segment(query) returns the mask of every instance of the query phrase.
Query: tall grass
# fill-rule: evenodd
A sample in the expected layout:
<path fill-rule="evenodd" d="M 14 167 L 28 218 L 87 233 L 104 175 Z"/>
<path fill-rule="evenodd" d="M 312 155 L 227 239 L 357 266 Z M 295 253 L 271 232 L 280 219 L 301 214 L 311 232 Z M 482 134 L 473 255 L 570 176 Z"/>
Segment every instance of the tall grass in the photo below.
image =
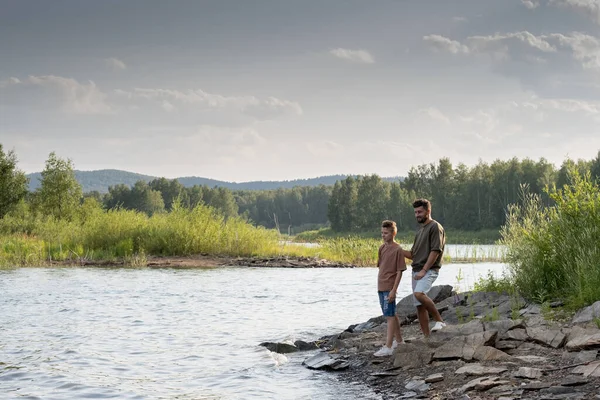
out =
<path fill-rule="evenodd" d="M 539 196 L 524 193 L 522 206 L 514 205 L 509 210 L 507 222 L 502 231 L 502 242 L 508 247 L 506 256 L 513 282 L 522 295 L 541 302 L 556 299 L 566 300 L 568 305 L 574 309 L 590 304 L 600 299 L 600 188 L 591 179 L 589 174 L 581 176 L 575 171 L 571 174 L 572 184 L 559 189 L 554 188 L 548 190 L 550 197 L 556 204 L 551 207 L 544 207 Z"/>
<path fill-rule="evenodd" d="M 112 260 L 136 257 L 140 255 L 179 255 L 206 254 L 230 256 L 251 256 L 261 254 L 272 254 L 280 251 L 279 237 L 275 231 L 255 227 L 240 218 L 225 218 L 210 207 L 200 205 L 191 210 L 179 207 L 167 214 L 157 214 L 150 217 L 140 212 L 120 209 L 105 211 L 92 207 L 71 221 L 39 216 L 33 217 L 29 213 L 11 214 L 0 220 L 0 266 L 42 265 L 53 261 L 78 260 Z"/>

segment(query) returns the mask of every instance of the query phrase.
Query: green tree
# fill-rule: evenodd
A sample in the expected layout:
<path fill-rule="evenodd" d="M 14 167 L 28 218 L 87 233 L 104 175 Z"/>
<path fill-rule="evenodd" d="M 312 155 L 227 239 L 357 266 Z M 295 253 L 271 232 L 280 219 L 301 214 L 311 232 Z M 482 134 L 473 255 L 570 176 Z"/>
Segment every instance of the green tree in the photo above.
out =
<path fill-rule="evenodd" d="M 147 183 L 143 181 L 139 181 L 132 187 L 130 196 L 131 202 L 131 208 L 132 208 L 150 215 L 159 212 L 164 211 L 165 205 L 161 193 L 158 191 L 151 189 Z"/>
<path fill-rule="evenodd" d="M 81 186 L 76 179 L 72 163 L 70 159 L 65 160 L 56 156 L 55 152 L 51 152 L 42 172 L 41 185 L 37 193 L 40 209 L 46 215 L 50 215 L 60 219 L 70 219 L 74 216 L 81 201 L 82 195 L 82 190 Z"/>
<path fill-rule="evenodd" d="M 0 218 L 1 218 L 23 199 L 27 193 L 28 180 L 23 172 L 17 169 L 17 158 L 14 151 L 4 152 L 2 144 L 0 144 Z"/>

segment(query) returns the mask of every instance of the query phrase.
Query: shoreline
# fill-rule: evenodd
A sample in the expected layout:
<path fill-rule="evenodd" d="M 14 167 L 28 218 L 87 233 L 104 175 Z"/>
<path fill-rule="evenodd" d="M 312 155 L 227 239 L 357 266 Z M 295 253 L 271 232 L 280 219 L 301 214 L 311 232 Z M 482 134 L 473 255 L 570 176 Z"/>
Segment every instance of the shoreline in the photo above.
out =
<path fill-rule="evenodd" d="M 40 266 L 81 267 L 123 267 L 154 268 L 158 269 L 163 268 L 178 268 L 182 269 L 189 268 L 249 267 L 272 268 L 366 268 L 356 265 L 329 261 L 329 260 L 307 257 L 274 256 L 268 257 L 240 257 L 199 254 L 198 255 L 182 256 L 149 256 L 145 259 L 134 262 L 125 259 L 117 260 L 77 260 L 49 261 L 49 263 Z"/>

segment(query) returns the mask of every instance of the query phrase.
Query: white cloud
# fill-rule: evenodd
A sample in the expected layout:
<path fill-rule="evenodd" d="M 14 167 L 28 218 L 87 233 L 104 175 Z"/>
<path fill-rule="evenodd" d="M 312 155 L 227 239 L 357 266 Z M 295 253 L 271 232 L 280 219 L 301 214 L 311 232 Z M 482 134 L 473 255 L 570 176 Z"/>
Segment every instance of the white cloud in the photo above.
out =
<path fill-rule="evenodd" d="M 557 41 L 559 45 L 567 48 L 571 50 L 574 58 L 582 63 L 582 67 L 590 69 L 600 69 L 600 38 L 577 32 L 575 32 L 568 35 L 560 34 L 553 34 L 546 36 Z"/>
<path fill-rule="evenodd" d="M 521 0 L 522 4 L 529 9 L 534 9 L 540 6 L 540 4 L 539 0 Z"/>
<path fill-rule="evenodd" d="M 255 96 L 248 95 L 242 96 L 228 96 L 206 92 L 201 89 L 191 89 L 184 91 L 168 89 L 152 88 L 136 88 L 132 91 L 127 91 L 119 89 L 115 90 L 115 94 L 120 97 L 133 101 L 137 99 L 155 101 L 159 102 L 165 111 L 172 111 L 179 105 L 189 107 L 193 109 L 217 109 L 230 110 L 248 114 L 261 118 L 270 118 L 287 114 L 296 115 L 302 115 L 303 111 L 299 103 L 279 98 L 271 97 L 262 100 Z"/>
<path fill-rule="evenodd" d="M 17 90 L 21 89 L 42 88 L 49 90 L 48 93 L 39 92 L 27 93 L 31 96 L 43 97 L 48 95 L 52 97 L 48 102 L 55 103 L 58 98 L 62 103 L 61 108 L 63 112 L 70 114 L 108 114 L 113 111 L 110 106 L 106 101 L 106 94 L 101 91 L 92 80 L 87 84 L 80 83 L 74 79 L 51 75 L 44 76 L 29 76 L 26 80 L 21 80 L 17 78 L 11 78 L 0 85 L 0 88 Z"/>
<path fill-rule="evenodd" d="M 600 0 L 550 0 L 550 4 L 562 7 L 567 7 L 572 8 L 579 11 L 583 13 L 587 16 L 595 20 L 596 23 L 600 24 Z"/>
<path fill-rule="evenodd" d="M 123 61 L 116 58 L 109 58 L 104 60 L 107 66 L 113 69 L 114 70 L 123 70 L 127 69 L 127 66 Z"/>
<path fill-rule="evenodd" d="M 441 51 L 445 51 L 449 52 L 453 54 L 468 54 L 470 49 L 466 46 L 455 40 L 452 40 L 443 36 L 438 35 L 434 34 L 435 35 L 428 35 L 423 37 L 423 40 L 428 43 L 434 50 Z"/>
<path fill-rule="evenodd" d="M 340 48 L 330 50 L 330 54 L 338 58 L 349 61 L 357 63 L 371 64 L 375 63 L 375 59 L 368 51 L 360 49 L 361 50 L 353 50 Z"/>

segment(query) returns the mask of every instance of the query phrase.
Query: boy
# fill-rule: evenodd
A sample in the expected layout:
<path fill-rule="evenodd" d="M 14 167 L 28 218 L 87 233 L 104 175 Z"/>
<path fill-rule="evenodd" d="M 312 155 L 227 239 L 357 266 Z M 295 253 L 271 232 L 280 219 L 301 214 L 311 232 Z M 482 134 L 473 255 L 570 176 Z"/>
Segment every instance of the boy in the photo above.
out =
<path fill-rule="evenodd" d="M 403 253 L 400 246 L 394 239 L 397 233 L 397 227 L 395 221 L 385 220 L 381 226 L 381 236 L 384 242 L 379 249 L 377 266 L 379 270 L 378 275 L 378 289 L 379 299 L 382 311 L 387 320 L 387 333 L 386 344 L 373 355 L 378 357 L 391 356 L 398 343 L 403 343 L 400 327 L 400 321 L 396 313 L 396 293 L 402 276 L 402 272 L 407 269 Z"/>

